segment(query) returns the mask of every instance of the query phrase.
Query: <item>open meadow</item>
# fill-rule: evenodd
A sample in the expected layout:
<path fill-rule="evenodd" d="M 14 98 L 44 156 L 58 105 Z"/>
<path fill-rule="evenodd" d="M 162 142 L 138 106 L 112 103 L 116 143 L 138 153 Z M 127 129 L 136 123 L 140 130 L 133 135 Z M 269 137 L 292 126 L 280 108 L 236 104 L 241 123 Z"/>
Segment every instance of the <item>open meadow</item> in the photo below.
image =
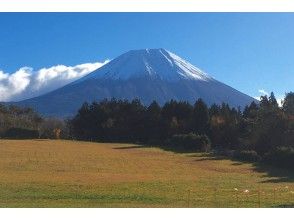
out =
<path fill-rule="evenodd" d="M 294 207 L 294 180 L 292 174 L 281 170 L 274 170 L 247 163 L 212 157 L 207 154 L 196 153 L 184 154 L 170 152 L 154 147 L 147 147 L 131 144 L 82 142 L 59 140 L 0 140 L 0 207 L 7 207 Z"/>

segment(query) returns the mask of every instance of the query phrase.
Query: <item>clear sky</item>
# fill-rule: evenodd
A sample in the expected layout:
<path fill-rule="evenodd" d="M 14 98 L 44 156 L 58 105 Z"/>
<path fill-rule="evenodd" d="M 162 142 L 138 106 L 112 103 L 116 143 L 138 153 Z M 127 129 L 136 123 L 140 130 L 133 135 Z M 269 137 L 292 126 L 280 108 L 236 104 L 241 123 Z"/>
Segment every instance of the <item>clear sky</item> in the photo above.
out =
<path fill-rule="evenodd" d="M 24 66 L 31 67 L 36 71 L 44 67 L 48 68 L 61 64 L 68 66 L 74 66 L 78 64 L 88 63 L 103 62 L 107 59 L 111 59 L 131 49 L 154 48 L 165 48 L 185 59 L 206 72 L 218 80 L 254 97 L 262 94 L 259 90 L 267 92 L 274 91 L 277 96 L 283 96 L 285 92 L 294 91 L 294 13 L 144 13 L 0 13 L 0 70 L 2 70 L 2 78 L 7 78 L 7 74 L 11 75 Z M 1 73 L 0 75 L 0 94 L 1 92 Z M 2 82 L 2 87 L 8 84 Z"/>

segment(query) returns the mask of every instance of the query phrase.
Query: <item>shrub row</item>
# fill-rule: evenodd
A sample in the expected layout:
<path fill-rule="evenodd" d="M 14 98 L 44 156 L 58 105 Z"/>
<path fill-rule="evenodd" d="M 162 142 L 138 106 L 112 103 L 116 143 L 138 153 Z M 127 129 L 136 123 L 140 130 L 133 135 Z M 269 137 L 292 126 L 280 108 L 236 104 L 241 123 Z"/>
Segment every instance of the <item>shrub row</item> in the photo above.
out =
<path fill-rule="evenodd" d="M 222 156 L 231 158 L 236 159 L 241 161 L 252 162 L 256 162 L 261 160 L 261 158 L 256 151 L 252 150 L 237 150 L 223 149 L 222 147 L 218 147 L 213 149 L 213 153 L 219 156 Z"/>
<path fill-rule="evenodd" d="M 257 153 L 256 151 L 252 150 L 242 150 L 240 151 L 235 151 L 233 155 L 233 157 L 239 160 L 244 161 L 252 162 L 256 162 L 261 160 L 261 158 Z"/>
<path fill-rule="evenodd" d="M 252 150 L 225 150 L 219 149 L 217 148 L 213 150 L 214 153 L 220 156 L 226 156 L 224 157 L 234 158 L 241 161 L 254 162 L 260 162 L 277 167 L 282 168 L 289 170 L 293 170 L 294 172 L 294 148 L 292 147 L 276 147 L 278 148 L 274 148 L 270 151 L 262 156 L 257 153 L 256 151 Z"/>
<path fill-rule="evenodd" d="M 173 135 L 172 138 L 171 137 L 168 144 L 174 151 L 183 152 L 191 152 L 204 151 L 206 152 L 210 150 L 210 146 L 211 144 L 209 138 L 205 135 L 199 135 L 192 133 L 188 133 L 190 134 L 181 134 Z"/>
<path fill-rule="evenodd" d="M 38 130 L 34 130 L 21 128 L 11 128 L 7 130 L 4 135 L 4 138 L 13 139 L 30 139 L 39 138 L 39 134 Z"/>
<path fill-rule="evenodd" d="M 265 154 L 263 159 L 265 163 L 282 168 L 285 168 L 290 170 L 294 170 L 294 148 L 292 147 L 277 147 Z"/>

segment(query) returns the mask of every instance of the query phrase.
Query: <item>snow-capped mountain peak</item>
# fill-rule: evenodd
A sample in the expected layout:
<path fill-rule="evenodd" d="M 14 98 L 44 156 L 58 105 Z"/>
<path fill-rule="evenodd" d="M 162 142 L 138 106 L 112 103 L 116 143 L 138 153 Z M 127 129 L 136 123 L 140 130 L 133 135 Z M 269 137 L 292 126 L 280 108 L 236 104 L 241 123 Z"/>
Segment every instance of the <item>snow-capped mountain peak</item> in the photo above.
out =
<path fill-rule="evenodd" d="M 176 81 L 182 79 L 198 80 L 207 81 L 211 80 L 212 78 L 202 71 L 188 62 L 168 50 L 162 49 L 150 49 L 132 50 L 121 55 L 107 64 L 86 76 L 78 81 L 83 81 L 89 79 L 98 79 L 102 78 L 109 79 L 115 79 L 126 80 L 131 78 L 135 78 L 146 77 L 170 81 Z"/>

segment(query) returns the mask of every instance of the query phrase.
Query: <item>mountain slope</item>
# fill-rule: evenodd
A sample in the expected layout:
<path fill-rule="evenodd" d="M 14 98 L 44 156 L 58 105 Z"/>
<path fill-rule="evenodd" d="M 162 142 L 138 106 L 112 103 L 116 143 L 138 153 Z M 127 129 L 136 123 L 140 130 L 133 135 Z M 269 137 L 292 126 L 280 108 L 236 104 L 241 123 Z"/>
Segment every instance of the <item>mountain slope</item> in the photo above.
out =
<path fill-rule="evenodd" d="M 196 99 L 201 98 L 209 105 L 215 103 L 219 104 L 225 102 L 235 107 L 243 107 L 253 101 L 254 99 L 214 79 L 196 67 L 174 54 L 164 49 L 149 49 L 144 50 L 134 50 L 123 54 L 102 67 L 82 78 L 68 85 L 47 94 L 34 98 L 22 101 L 17 103 L 19 105 L 32 107 L 43 114 L 53 116 L 69 116 L 75 114 L 84 101 L 98 101 L 106 98 L 129 99 L 139 98 L 144 104 L 148 104 L 155 100 L 162 104 L 172 99 L 188 101 L 194 103 Z"/>
<path fill-rule="evenodd" d="M 147 49 L 143 50 L 132 50 L 119 56 L 116 59 L 112 60 L 110 65 L 106 65 L 103 67 L 91 73 L 76 82 L 80 82 L 89 79 L 117 79 L 126 80 L 132 78 L 139 78 L 144 76 L 153 79 L 159 79 L 169 81 L 176 81 L 180 79 L 200 80 L 207 81 L 213 79 L 207 75 L 199 69 L 195 67 L 186 61 L 182 59 L 176 55 L 164 49 Z"/>

